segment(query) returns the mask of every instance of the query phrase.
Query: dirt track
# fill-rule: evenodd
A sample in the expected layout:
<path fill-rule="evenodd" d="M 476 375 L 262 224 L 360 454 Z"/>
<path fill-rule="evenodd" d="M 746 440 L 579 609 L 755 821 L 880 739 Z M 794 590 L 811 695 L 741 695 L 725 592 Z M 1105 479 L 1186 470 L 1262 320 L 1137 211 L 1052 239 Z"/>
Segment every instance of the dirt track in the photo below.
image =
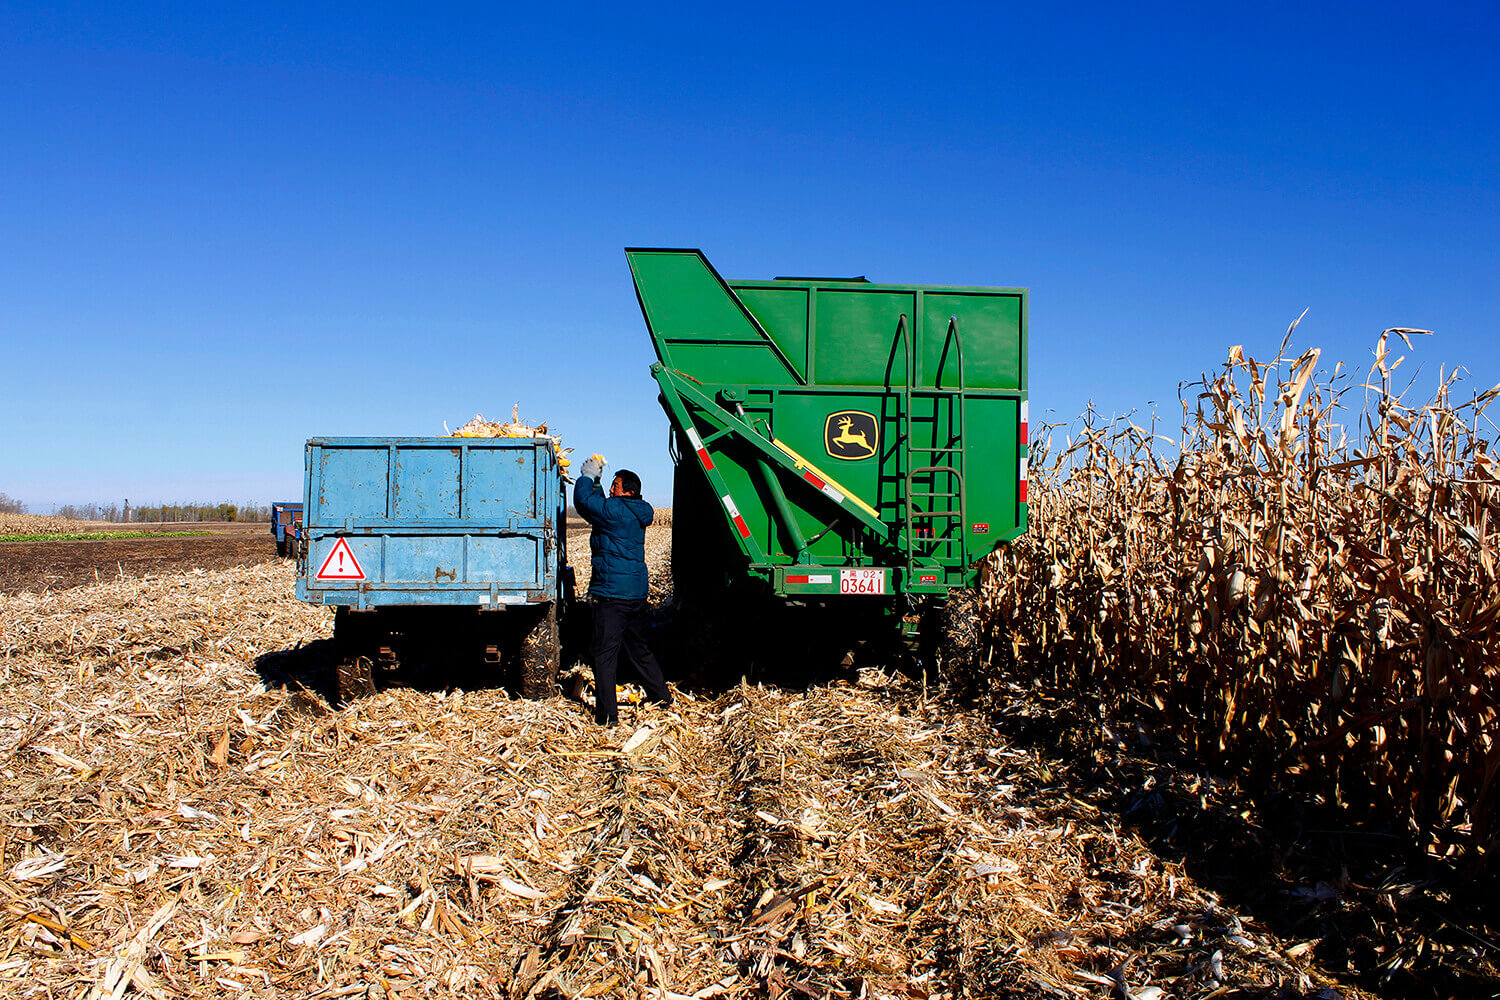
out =
<path fill-rule="evenodd" d="M 191 537 L 153 537 L 80 541 L 16 542 L 0 543 L 0 594 L 62 589 L 120 577 L 138 577 L 196 569 L 215 570 L 276 560 L 275 545 L 266 525 L 219 525 L 212 528 L 179 524 L 178 530 L 212 530 L 210 535 Z"/>

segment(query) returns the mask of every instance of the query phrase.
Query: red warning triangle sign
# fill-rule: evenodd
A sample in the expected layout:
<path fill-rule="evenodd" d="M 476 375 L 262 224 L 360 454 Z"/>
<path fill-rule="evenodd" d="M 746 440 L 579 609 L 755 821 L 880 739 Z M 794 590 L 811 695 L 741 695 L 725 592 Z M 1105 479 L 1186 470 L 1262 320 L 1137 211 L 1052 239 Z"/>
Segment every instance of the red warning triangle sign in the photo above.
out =
<path fill-rule="evenodd" d="M 338 539 L 316 575 L 316 579 L 325 580 L 365 580 L 366 576 L 348 544 L 347 539 L 342 537 Z"/>

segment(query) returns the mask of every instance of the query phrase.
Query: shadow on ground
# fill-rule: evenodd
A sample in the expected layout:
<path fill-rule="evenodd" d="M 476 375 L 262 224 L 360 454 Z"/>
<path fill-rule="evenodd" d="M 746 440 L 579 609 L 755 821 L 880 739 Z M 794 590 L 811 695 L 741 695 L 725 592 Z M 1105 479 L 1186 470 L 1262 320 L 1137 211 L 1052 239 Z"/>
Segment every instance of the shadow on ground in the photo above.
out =
<path fill-rule="evenodd" d="M 1320 968 L 1380 997 L 1419 999 L 1500 996 L 1500 917 L 1494 876 L 1477 879 L 1419 851 L 1403 832 L 1354 823 L 1342 812 L 1279 795 L 1253 799 L 1240 792 L 1231 775 L 1218 775 L 1134 727 L 1115 728 L 1108 713 L 1074 703 L 1059 703 L 1019 689 L 1013 698 L 999 700 L 992 722 L 1015 746 L 1037 750 L 1045 763 L 1030 792 L 1054 797 L 1058 786 L 1142 836 L 1160 857 L 1179 862 L 1194 879 L 1285 942 L 1309 949 Z"/>
<path fill-rule="evenodd" d="M 425 691 L 503 689 L 512 697 L 519 697 L 519 683 L 515 670 L 501 665 L 486 665 L 478 655 L 460 655 L 444 649 L 440 643 L 433 643 L 417 655 L 409 656 L 394 669 L 377 675 L 377 689 L 399 687 Z M 333 639 L 320 639 L 290 648 L 268 652 L 256 657 L 255 668 L 267 687 L 301 690 L 317 695 L 331 707 L 339 704 L 336 681 L 337 669 L 343 655 L 341 648 Z"/>

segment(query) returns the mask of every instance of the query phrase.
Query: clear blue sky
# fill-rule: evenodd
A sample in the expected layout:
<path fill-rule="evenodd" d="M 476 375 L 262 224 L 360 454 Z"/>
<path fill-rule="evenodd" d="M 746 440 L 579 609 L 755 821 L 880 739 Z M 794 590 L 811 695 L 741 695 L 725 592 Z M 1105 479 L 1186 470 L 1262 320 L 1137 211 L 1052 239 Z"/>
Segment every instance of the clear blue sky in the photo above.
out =
<path fill-rule="evenodd" d="M 1232 343 L 1268 357 L 1292 318 L 1309 308 L 1296 343 L 1360 365 L 1385 326 L 1431 327 L 1409 365 L 1467 365 L 1477 390 L 1500 381 L 1500 5 L 1485 3 L 942 5 L 651 5 L 4 4 L 0 22 L 0 490 L 30 503 L 299 498 L 303 441 L 311 435 L 440 433 L 477 412 L 545 419 L 575 448 L 639 470 L 658 503 L 670 496 L 666 429 L 647 370 L 652 356 L 621 250 L 626 245 L 700 246 L 727 278 L 863 273 L 876 281 L 1030 287 L 1032 421 L 1073 417 L 1090 398 L 1107 413 L 1174 399 L 1178 382 L 1218 365 Z"/>

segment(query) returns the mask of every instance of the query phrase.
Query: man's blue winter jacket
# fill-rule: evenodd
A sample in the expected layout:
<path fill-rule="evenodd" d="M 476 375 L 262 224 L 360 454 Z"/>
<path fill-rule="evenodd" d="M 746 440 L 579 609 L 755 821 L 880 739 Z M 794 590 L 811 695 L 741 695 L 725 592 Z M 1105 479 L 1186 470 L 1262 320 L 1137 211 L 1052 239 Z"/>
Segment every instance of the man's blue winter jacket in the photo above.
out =
<path fill-rule="evenodd" d="M 592 555 L 589 593 L 595 597 L 630 600 L 647 598 L 649 591 L 644 551 L 644 529 L 654 521 L 654 511 L 650 504 L 635 496 L 609 497 L 603 490 L 598 480 L 581 476 L 575 486 L 574 507 L 592 527 L 590 542 Z"/>

